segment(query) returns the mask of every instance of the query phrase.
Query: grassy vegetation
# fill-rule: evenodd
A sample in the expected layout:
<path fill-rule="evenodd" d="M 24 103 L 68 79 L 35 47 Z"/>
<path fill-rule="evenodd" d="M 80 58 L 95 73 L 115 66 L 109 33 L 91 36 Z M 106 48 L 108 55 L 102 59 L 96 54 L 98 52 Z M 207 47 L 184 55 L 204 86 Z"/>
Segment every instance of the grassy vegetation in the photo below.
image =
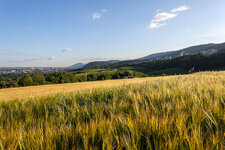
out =
<path fill-rule="evenodd" d="M 149 74 L 153 76 L 168 75 L 173 75 L 178 74 L 176 75 L 183 74 L 188 74 L 188 71 L 182 68 L 168 68 L 170 69 L 165 69 L 153 71 L 149 73 Z"/>
<path fill-rule="evenodd" d="M 133 65 L 135 66 L 124 67 L 118 68 L 121 69 L 128 70 L 132 70 L 144 73 L 149 76 L 156 76 L 169 75 L 173 75 L 188 74 L 189 72 L 189 71 L 183 68 L 179 68 L 177 67 L 173 68 L 159 69 L 150 69 L 146 67 L 142 66 L 137 66 Z M 225 69 L 221 69 L 219 70 L 223 70 Z"/>
<path fill-rule="evenodd" d="M 225 72 L 205 72 L 184 76 L 178 76 L 174 78 L 165 78 L 139 84 L 133 84 L 114 88 L 94 89 L 84 92 L 78 93 L 62 94 L 52 97 L 24 100 L 19 100 L 0 102 L 0 149 L 225 149 Z"/>
<path fill-rule="evenodd" d="M 102 69 L 98 69 L 94 68 L 92 69 L 79 69 L 72 71 L 72 73 L 82 75 L 86 75 L 87 73 L 87 75 L 91 74 L 95 74 L 105 72 L 109 71 L 108 72 L 112 71 L 113 70 Z"/>
<path fill-rule="evenodd" d="M 99 81 L 81 82 L 76 83 L 56 84 L 46 85 L 36 86 L 32 86 L 22 87 L 12 88 L 0 89 L 0 102 L 5 101 L 17 99 L 23 99 L 34 98 L 38 99 L 42 97 L 50 96 L 62 93 L 63 94 L 73 92 L 77 92 L 81 91 L 90 90 L 94 88 L 105 88 L 103 87 L 111 88 L 116 86 L 120 86 L 130 84 L 138 84 L 149 81 L 157 80 L 163 78 L 173 78 L 173 76 L 165 76 L 163 77 L 149 77 L 141 78 L 112 80 Z"/>

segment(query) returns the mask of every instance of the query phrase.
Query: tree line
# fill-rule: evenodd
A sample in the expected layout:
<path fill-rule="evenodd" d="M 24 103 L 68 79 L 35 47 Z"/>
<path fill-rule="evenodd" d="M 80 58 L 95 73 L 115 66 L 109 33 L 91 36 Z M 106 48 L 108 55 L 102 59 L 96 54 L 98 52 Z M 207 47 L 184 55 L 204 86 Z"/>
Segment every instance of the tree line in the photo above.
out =
<path fill-rule="evenodd" d="M 20 87 L 27 86 L 41 85 L 50 84 L 72 83 L 78 82 L 93 81 L 101 80 L 118 79 L 130 76 L 135 77 L 143 77 L 148 76 L 145 74 L 140 72 L 127 70 L 121 70 L 119 71 L 107 72 L 107 71 L 103 73 L 96 73 L 85 75 L 78 74 L 71 72 L 55 72 L 51 74 L 47 75 L 45 75 L 39 72 L 35 72 L 34 74 L 26 74 L 22 77 L 14 81 L 1 81 L 0 84 L 0 88 Z"/>

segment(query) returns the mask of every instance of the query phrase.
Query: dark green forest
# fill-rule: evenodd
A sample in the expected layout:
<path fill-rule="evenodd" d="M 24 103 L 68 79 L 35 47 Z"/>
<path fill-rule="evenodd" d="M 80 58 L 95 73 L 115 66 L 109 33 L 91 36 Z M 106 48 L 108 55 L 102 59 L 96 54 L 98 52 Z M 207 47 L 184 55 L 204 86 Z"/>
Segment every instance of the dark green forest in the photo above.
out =
<path fill-rule="evenodd" d="M 206 71 L 215 70 L 213 71 L 220 70 L 225 70 L 225 51 L 220 51 L 220 52 L 210 55 L 208 55 L 201 53 L 193 55 L 186 55 L 181 57 L 177 57 L 172 59 L 167 59 L 150 61 L 142 62 L 143 63 L 135 62 L 128 62 L 124 64 L 117 63 L 110 66 L 102 66 L 108 68 L 108 67 L 115 68 L 125 68 L 142 72 L 147 74 L 150 76 L 165 75 L 184 74 L 202 71 Z"/>

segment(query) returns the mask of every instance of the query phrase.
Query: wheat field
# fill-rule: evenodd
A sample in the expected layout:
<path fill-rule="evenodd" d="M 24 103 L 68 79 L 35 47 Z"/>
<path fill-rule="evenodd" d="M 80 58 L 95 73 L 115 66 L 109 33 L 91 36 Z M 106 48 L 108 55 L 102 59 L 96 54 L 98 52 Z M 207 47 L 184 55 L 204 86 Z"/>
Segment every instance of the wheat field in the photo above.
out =
<path fill-rule="evenodd" d="M 19 88 L 18 90 L 25 95 L 24 100 L 22 96 L 16 100 L 8 100 L 0 102 L 0 149 L 60 149 L 79 149 L 90 149 L 94 150 L 101 149 L 160 149 L 225 149 L 225 71 L 220 72 L 203 72 L 190 75 L 126 80 L 124 85 L 124 80 L 100 82 L 44 86 L 42 91 L 38 93 L 36 98 L 26 95 L 25 89 L 35 90 L 32 88 L 42 89 L 41 87 L 35 87 Z M 39 97 L 44 92 L 52 87 L 62 87 L 56 95 Z M 90 86 L 76 91 L 75 85 L 80 85 L 80 84 L 89 85 Z M 68 90 L 70 85 L 74 85 L 73 90 Z M 5 97 L 8 91 L 15 89 L 5 89 Z M 63 90 L 69 93 L 63 94 Z M 128 81 L 135 84 L 128 84 Z M 115 82 L 121 82 L 120 84 Z"/>
<path fill-rule="evenodd" d="M 141 83 L 160 79 L 165 78 L 172 78 L 175 76 L 169 76 L 165 77 L 152 77 L 142 78 L 126 79 L 108 80 L 102 81 L 82 82 L 77 83 L 57 84 L 46 85 L 36 86 L 22 87 L 14 88 L 0 89 L 0 101 L 4 101 L 16 99 L 36 98 L 39 97 L 52 96 L 57 94 L 64 93 L 62 94 L 73 92 L 80 92 L 84 90 L 89 90 L 95 88 L 107 88 L 124 85 L 130 84 Z"/>

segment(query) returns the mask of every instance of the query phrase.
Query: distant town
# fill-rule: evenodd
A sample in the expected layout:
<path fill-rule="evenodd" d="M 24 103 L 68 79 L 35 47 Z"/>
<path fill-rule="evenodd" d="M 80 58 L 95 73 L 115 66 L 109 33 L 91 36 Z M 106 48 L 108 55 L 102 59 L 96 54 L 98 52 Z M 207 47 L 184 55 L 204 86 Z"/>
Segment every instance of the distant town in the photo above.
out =
<path fill-rule="evenodd" d="M 0 74 L 19 74 L 34 73 L 34 72 L 49 73 L 63 71 L 68 71 L 68 68 L 58 67 L 0 67 Z"/>

